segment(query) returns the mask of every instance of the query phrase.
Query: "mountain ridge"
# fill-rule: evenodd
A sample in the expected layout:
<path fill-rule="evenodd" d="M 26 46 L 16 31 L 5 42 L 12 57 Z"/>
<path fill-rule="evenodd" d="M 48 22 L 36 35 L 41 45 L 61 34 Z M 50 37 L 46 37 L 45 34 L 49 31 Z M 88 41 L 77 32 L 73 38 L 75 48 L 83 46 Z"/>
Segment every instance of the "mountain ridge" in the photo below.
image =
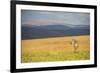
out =
<path fill-rule="evenodd" d="M 73 25 L 72 27 L 70 26 L 69 26 L 65 25 L 67 26 L 63 25 L 59 25 L 55 24 L 57 25 L 48 25 L 36 26 L 30 25 L 32 26 L 28 25 L 30 26 L 26 25 L 22 25 L 21 29 L 22 27 L 22 39 L 28 39 L 39 38 L 54 37 L 70 36 L 87 35 L 88 34 L 89 36 L 90 32 L 89 34 L 90 30 L 89 31 L 90 26 L 88 25 L 83 25 L 77 26 L 79 25 Z"/>

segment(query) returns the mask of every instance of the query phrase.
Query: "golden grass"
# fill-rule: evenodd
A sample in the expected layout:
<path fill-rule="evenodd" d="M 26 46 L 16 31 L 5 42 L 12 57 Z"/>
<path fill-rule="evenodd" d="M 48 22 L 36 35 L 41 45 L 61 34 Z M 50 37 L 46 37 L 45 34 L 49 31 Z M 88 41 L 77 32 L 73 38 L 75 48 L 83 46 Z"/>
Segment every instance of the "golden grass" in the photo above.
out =
<path fill-rule="evenodd" d="M 22 40 L 22 63 L 31 62 L 38 62 L 53 61 L 58 61 L 73 60 L 83 60 L 83 59 L 85 60 L 90 58 L 90 51 L 89 53 L 90 49 L 90 39 L 89 35 L 86 35 L 82 36 L 77 36 L 61 37 L 50 38 L 34 39 L 26 40 Z M 79 48 L 78 48 L 76 53 L 73 52 L 74 49 L 72 45 L 69 43 L 72 39 L 76 39 L 79 43 Z"/>

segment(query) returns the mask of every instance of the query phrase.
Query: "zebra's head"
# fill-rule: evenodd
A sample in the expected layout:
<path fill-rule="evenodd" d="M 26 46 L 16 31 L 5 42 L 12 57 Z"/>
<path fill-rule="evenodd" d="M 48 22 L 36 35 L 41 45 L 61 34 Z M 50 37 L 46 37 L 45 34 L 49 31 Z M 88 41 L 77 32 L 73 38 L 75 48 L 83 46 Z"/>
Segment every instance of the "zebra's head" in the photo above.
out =
<path fill-rule="evenodd" d="M 74 39 L 71 40 L 71 45 L 75 43 L 77 41 Z"/>

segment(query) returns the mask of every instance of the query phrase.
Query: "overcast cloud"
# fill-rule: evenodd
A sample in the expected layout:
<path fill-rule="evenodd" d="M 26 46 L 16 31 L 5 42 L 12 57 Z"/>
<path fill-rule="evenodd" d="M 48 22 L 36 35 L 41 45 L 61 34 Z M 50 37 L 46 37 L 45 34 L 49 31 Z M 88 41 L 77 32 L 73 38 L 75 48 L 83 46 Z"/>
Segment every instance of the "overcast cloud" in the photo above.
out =
<path fill-rule="evenodd" d="M 70 25 L 68 24 L 77 25 L 89 25 L 90 23 L 90 14 L 88 13 L 83 13 L 69 12 L 62 12 L 48 11 L 44 11 L 30 10 L 22 10 L 21 13 L 21 21 L 22 25 L 40 25 L 38 26 L 43 25 L 52 25 L 56 24 L 63 25 Z"/>

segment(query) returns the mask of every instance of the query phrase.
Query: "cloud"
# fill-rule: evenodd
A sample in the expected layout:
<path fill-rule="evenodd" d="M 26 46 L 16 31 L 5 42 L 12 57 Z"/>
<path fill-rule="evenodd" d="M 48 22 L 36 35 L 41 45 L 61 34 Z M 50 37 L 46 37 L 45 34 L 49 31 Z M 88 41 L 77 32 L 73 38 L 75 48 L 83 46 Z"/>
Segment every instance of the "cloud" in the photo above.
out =
<path fill-rule="evenodd" d="M 60 24 L 61 25 L 65 24 L 68 25 L 66 24 L 80 25 L 89 25 L 90 23 L 90 14 L 88 13 L 83 13 L 69 12 L 62 12 L 48 11 L 39 11 L 35 10 L 37 11 L 33 10 L 22 10 L 21 15 L 21 21 L 23 26 L 24 24 L 31 25 L 47 25 Z"/>

